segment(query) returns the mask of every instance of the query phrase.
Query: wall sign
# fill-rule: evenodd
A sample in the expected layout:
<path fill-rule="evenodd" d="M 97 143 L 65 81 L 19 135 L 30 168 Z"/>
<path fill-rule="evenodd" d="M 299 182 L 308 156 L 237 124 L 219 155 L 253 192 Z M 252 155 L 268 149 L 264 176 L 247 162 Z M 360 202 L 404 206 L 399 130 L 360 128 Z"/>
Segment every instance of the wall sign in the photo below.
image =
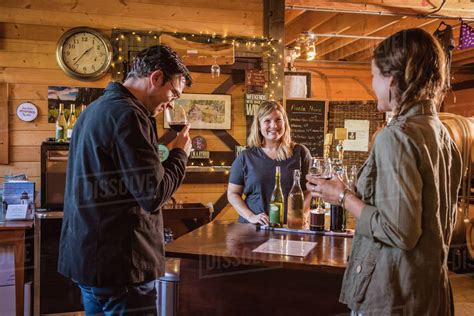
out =
<path fill-rule="evenodd" d="M 169 156 L 169 150 L 165 145 L 161 144 L 159 144 L 157 148 L 158 154 L 160 161 L 160 162 L 164 162 Z"/>
<path fill-rule="evenodd" d="M 267 100 L 267 98 L 266 94 L 260 93 L 246 93 L 245 96 L 245 107 L 246 115 L 249 116 L 254 116 L 254 113 L 255 115 L 257 109 L 263 101 Z"/>
<path fill-rule="evenodd" d="M 21 120 L 26 122 L 30 122 L 36 119 L 38 115 L 38 111 L 37 106 L 30 102 L 25 102 L 18 105 L 18 106 L 16 110 L 17 117 Z"/>
<path fill-rule="evenodd" d="M 356 151 L 367 152 L 369 148 L 369 138 L 370 120 L 344 120 L 344 126 L 347 131 L 347 138 L 344 142 L 344 151 Z"/>
<path fill-rule="evenodd" d="M 305 72 L 285 72 L 285 98 L 311 98 L 311 73 Z"/>
<path fill-rule="evenodd" d="M 288 99 L 286 102 L 286 109 L 291 129 L 292 140 L 298 143 L 305 145 L 311 152 L 312 156 L 323 157 L 324 134 L 326 129 L 327 114 L 326 113 L 326 102 L 322 101 L 307 99 Z"/>

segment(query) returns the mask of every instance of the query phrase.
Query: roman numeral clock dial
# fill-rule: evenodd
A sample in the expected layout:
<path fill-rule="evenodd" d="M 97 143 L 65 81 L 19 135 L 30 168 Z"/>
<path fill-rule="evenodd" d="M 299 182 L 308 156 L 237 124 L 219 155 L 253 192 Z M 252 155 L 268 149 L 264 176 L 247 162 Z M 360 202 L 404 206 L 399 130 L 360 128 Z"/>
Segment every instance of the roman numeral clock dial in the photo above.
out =
<path fill-rule="evenodd" d="M 59 65 L 64 72 L 75 79 L 90 81 L 99 79 L 106 74 L 111 64 L 112 58 L 112 51 L 110 41 L 100 33 L 93 29 L 85 27 L 81 27 L 71 29 L 62 35 L 58 43 L 56 54 L 57 60 Z"/>

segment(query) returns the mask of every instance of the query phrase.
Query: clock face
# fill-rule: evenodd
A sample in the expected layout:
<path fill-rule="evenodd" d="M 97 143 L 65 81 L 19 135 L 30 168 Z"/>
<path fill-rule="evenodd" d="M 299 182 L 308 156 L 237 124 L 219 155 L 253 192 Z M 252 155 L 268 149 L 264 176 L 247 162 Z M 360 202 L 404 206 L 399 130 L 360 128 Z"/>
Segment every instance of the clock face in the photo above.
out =
<path fill-rule="evenodd" d="M 111 62 L 111 51 L 109 42 L 99 33 L 94 30 L 86 28 L 79 28 L 68 31 L 59 41 L 57 53 L 58 61 L 62 69 L 68 74 L 78 79 L 89 80 L 97 79 L 106 73 Z"/>

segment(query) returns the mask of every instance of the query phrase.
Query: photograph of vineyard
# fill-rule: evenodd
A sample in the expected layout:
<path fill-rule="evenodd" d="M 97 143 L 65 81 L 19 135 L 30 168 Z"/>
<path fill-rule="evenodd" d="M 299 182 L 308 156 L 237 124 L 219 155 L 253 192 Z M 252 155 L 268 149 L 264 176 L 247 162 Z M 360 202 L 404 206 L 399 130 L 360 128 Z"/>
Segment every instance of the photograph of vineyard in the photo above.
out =
<path fill-rule="evenodd" d="M 231 129 L 231 95 L 201 94 L 183 94 L 180 99 L 175 101 L 175 105 L 180 105 L 184 107 L 188 118 L 189 123 L 191 123 L 191 129 Z M 169 127 L 165 120 L 165 128 Z"/>
<path fill-rule="evenodd" d="M 64 103 L 64 112 L 66 119 L 68 119 L 70 110 L 70 105 L 75 103 L 75 111 L 77 118 L 80 114 L 82 105 L 88 105 L 103 94 L 104 89 L 99 88 L 77 87 L 53 86 L 48 86 L 48 123 L 55 123 L 59 110 L 59 104 Z"/>

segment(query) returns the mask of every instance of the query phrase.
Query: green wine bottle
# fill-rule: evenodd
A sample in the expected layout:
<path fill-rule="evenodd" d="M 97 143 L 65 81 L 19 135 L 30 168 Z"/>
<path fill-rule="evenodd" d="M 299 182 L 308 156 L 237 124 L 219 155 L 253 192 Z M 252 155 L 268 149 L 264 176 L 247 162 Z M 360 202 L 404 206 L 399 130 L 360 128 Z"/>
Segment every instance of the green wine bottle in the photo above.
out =
<path fill-rule="evenodd" d="M 67 123 L 64 114 L 64 104 L 60 102 L 59 107 L 59 113 L 57 119 L 56 118 L 55 131 L 56 131 L 55 136 L 57 142 L 64 142 L 68 139 L 66 139 L 66 135 Z"/>
<path fill-rule="evenodd" d="M 277 166 L 275 173 L 275 187 L 272 193 L 270 202 L 269 211 L 269 225 L 272 227 L 283 227 L 284 223 L 284 201 L 283 194 L 281 188 L 281 173 L 280 166 Z"/>

